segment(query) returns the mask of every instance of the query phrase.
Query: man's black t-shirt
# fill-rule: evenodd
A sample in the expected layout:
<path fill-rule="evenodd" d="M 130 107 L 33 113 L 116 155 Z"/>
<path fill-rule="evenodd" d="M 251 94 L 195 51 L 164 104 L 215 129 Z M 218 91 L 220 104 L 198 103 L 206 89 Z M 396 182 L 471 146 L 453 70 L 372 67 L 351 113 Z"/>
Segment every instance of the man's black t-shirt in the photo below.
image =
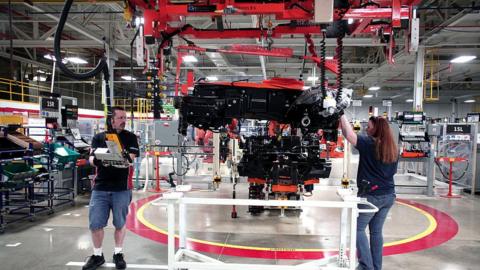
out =
<path fill-rule="evenodd" d="M 373 138 L 369 136 L 359 135 L 358 134 L 356 147 L 358 150 L 360 155 L 357 176 L 357 184 L 361 183 L 361 180 L 366 180 L 370 182 L 372 187 L 377 186 L 375 190 L 369 192 L 370 195 L 383 195 L 396 193 L 395 192 L 394 178 L 393 177 L 397 170 L 398 161 L 388 164 L 383 163 L 382 161 L 376 159 L 375 154 L 375 143 Z"/>
<path fill-rule="evenodd" d="M 110 166 L 108 167 L 102 166 L 98 166 L 93 189 L 103 191 L 121 191 L 126 190 L 130 188 L 129 181 L 130 171 L 133 168 L 118 168 Z M 138 141 L 136 135 L 128 131 L 124 130 L 117 134 L 120 141 L 128 153 L 135 154 L 137 157 L 139 154 L 139 150 Z M 105 137 L 105 132 L 94 135 L 92 142 L 92 149 L 101 148 L 107 148 Z"/>

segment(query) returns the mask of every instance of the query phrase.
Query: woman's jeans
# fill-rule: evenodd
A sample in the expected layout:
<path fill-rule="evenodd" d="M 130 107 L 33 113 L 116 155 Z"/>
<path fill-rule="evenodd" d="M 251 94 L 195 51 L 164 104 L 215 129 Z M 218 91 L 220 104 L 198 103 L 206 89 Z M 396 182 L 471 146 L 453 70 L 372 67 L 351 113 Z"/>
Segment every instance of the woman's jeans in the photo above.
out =
<path fill-rule="evenodd" d="M 357 251 L 359 262 L 358 270 L 382 270 L 383 234 L 382 230 L 385 220 L 390 209 L 393 205 L 395 200 L 395 194 L 389 194 L 385 195 L 366 195 L 366 200 L 379 208 L 379 211 L 375 213 L 361 213 L 357 219 Z M 370 244 L 365 231 L 368 224 L 369 227 L 370 237 Z M 359 209 L 368 208 L 366 205 L 359 205 Z"/>

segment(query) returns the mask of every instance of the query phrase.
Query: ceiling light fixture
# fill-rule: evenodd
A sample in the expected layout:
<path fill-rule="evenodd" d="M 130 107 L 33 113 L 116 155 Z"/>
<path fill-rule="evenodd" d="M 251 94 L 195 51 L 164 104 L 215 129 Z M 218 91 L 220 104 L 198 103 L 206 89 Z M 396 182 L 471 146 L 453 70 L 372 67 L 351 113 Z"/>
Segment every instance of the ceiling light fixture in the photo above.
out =
<path fill-rule="evenodd" d="M 348 20 L 348 24 L 353 24 L 354 20 L 353 18 L 349 18 Z"/>
<path fill-rule="evenodd" d="M 371 86 L 371 88 L 370 86 L 368 90 L 373 91 L 381 90 L 379 89 L 382 87 L 378 86 Z"/>
<path fill-rule="evenodd" d="M 318 77 L 310 76 L 308 78 L 307 76 L 307 81 L 317 81 L 319 78 Z"/>
<path fill-rule="evenodd" d="M 33 79 L 33 81 L 37 81 L 44 82 L 48 79 L 47 78 L 43 76 L 34 76 Z"/>
<path fill-rule="evenodd" d="M 475 100 L 473 99 L 467 99 L 469 100 L 465 100 L 464 103 L 475 103 Z"/>
<path fill-rule="evenodd" d="M 55 56 L 50 54 L 46 54 L 45 56 L 44 54 L 44 58 L 52 61 L 56 61 L 56 60 Z M 62 63 L 66 64 L 68 61 L 66 59 L 62 59 Z"/>
<path fill-rule="evenodd" d="M 404 101 L 407 103 L 413 103 L 414 100 L 412 99 L 408 99 Z"/>
<path fill-rule="evenodd" d="M 45 56 L 44 54 L 44 58 L 50 60 L 55 61 L 56 59 L 54 58 L 56 57 L 50 54 L 46 54 Z"/>
<path fill-rule="evenodd" d="M 183 61 L 187 63 L 194 63 L 198 62 L 198 60 L 195 56 L 191 55 L 186 55 L 182 57 Z"/>
<path fill-rule="evenodd" d="M 206 79 L 208 81 L 218 81 L 218 77 L 214 76 L 207 76 Z"/>
<path fill-rule="evenodd" d="M 477 58 L 476 56 L 468 55 L 464 56 L 460 56 L 455 58 L 450 61 L 452 63 L 465 63 L 473 60 Z"/>
<path fill-rule="evenodd" d="M 122 79 L 127 81 L 134 80 L 134 81 L 137 79 L 128 75 L 123 75 L 125 76 L 121 76 Z"/>
<path fill-rule="evenodd" d="M 362 97 L 367 98 L 371 98 L 374 96 L 370 94 L 366 94 L 368 95 L 365 95 Z"/>
<path fill-rule="evenodd" d="M 70 62 L 76 64 L 86 64 L 89 63 L 85 60 L 81 58 L 77 57 L 66 57 L 65 59 Z"/>

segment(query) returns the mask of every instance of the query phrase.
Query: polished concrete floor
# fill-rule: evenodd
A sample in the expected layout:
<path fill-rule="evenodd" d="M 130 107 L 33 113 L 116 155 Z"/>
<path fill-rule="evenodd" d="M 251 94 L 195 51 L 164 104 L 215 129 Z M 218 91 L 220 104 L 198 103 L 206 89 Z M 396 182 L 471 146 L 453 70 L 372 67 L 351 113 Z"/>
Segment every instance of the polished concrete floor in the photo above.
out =
<path fill-rule="evenodd" d="M 318 210 L 308 209 L 287 212 L 286 217 L 279 217 L 280 210 L 267 211 L 258 216 L 251 216 L 245 207 L 237 207 L 239 219 L 230 219 L 231 207 L 193 206 L 188 211 L 188 229 L 189 237 L 216 243 L 217 247 L 223 247 L 212 253 L 203 253 L 226 262 L 270 264 L 297 264 L 302 262 L 302 253 L 293 253 L 302 249 L 328 249 L 337 247 L 339 236 L 339 210 Z M 389 255 L 384 257 L 384 269 L 413 269 L 424 270 L 431 269 L 456 270 L 479 269 L 480 261 L 480 197 L 464 196 L 460 199 L 432 198 L 421 195 L 406 195 L 402 194 L 397 197 L 398 201 L 389 213 L 384 229 L 384 233 Z M 80 269 L 80 266 L 66 266 L 82 262 L 92 253 L 88 224 L 88 196 L 79 196 L 74 207 L 66 207 L 49 216 L 39 216 L 35 222 L 27 221 L 8 225 L 5 233 L 0 236 L 0 269 Z M 166 208 L 144 203 L 140 216 L 139 210 L 141 205 L 139 201 L 155 194 L 152 193 L 135 192 L 132 216 L 125 242 L 125 251 L 127 263 L 143 269 L 154 269 L 156 265 L 163 265 L 167 263 L 167 248 L 165 244 L 147 237 L 155 239 L 155 229 L 148 229 L 141 225 L 139 217 L 155 228 L 166 230 Z M 197 190 L 187 194 L 191 197 L 209 197 L 230 198 L 232 188 L 231 184 L 222 184 L 220 190 L 215 191 Z M 321 185 L 316 187 L 314 195 L 306 200 L 338 200 L 335 194 L 335 188 Z M 104 250 L 107 262 L 111 262 L 113 247 L 113 230 L 110 224 L 105 233 Z M 251 247 L 252 251 L 248 258 L 243 257 L 227 252 L 228 247 L 233 245 Z M 274 253 L 271 259 L 258 258 L 255 254 L 259 248 L 266 248 Z M 247 198 L 247 184 L 238 184 L 237 198 Z M 433 217 L 434 227 L 443 230 L 426 236 L 421 234 L 432 228 L 432 220 L 428 217 Z M 440 239 L 451 233 L 451 239 Z M 449 217 L 458 223 L 458 233 L 455 224 Z M 403 245 L 399 241 L 413 241 Z M 290 256 L 283 251 L 293 252 Z M 289 256 L 297 259 L 285 259 Z"/>

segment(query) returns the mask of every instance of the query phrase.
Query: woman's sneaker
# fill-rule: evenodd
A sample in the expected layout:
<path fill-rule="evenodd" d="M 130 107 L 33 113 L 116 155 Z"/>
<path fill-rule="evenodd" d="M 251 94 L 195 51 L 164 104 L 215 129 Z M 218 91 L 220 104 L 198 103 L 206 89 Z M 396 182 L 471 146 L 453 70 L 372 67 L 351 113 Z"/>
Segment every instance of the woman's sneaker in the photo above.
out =
<path fill-rule="evenodd" d="M 105 260 L 103 254 L 100 256 L 92 255 L 85 264 L 82 268 L 82 270 L 94 270 L 98 268 L 100 266 L 105 263 Z"/>
<path fill-rule="evenodd" d="M 118 253 L 113 255 L 113 261 L 115 265 L 116 269 L 125 269 L 126 267 L 126 263 L 123 256 L 123 253 Z"/>

